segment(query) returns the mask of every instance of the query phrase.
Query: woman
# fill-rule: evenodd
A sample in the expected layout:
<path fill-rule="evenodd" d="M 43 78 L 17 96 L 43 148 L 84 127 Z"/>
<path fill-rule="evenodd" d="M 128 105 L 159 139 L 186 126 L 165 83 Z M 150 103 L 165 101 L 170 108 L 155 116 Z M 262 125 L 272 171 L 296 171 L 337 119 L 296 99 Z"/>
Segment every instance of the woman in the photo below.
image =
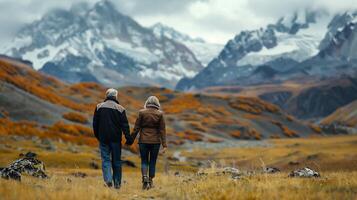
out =
<path fill-rule="evenodd" d="M 134 141 L 138 133 L 140 133 L 139 140 L 139 145 L 141 160 L 141 167 L 142 175 L 143 189 L 149 189 L 153 187 L 153 179 L 155 176 L 155 167 L 161 143 L 163 147 L 163 152 L 164 154 L 167 148 L 166 139 L 165 121 L 164 118 L 163 113 L 160 109 L 160 104 L 158 98 L 154 96 L 150 96 L 146 101 L 143 109 L 139 111 L 139 115 L 135 123 L 135 126 L 132 134 L 132 138 Z"/>

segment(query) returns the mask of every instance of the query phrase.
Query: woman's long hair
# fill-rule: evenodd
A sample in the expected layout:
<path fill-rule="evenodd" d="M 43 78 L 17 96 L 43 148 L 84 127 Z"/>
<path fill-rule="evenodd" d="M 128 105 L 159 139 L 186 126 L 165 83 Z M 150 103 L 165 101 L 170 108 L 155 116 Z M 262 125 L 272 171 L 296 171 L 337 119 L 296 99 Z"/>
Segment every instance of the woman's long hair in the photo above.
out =
<path fill-rule="evenodd" d="M 144 105 L 144 108 L 153 107 L 158 108 L 156 109 L 160 109 L 161 106 L 159 100 L 156 96 L 150 96 L 146 101 Z"/>

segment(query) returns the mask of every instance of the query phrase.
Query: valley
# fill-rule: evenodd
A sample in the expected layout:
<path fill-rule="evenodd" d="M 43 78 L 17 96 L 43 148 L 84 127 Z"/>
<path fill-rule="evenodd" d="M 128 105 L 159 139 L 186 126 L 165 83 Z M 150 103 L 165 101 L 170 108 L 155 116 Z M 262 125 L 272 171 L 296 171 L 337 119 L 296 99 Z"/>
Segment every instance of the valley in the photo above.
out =
<path fill-rule="evenodd" d="M 159 4 L 145 1 L 116 2 L 108 0 L 100 0 L 62 5 L 53 2 L 53 7 L 44 8 L 22 24 L 14 24 L 22 15 L 8 21 L 0 36 L 13 26 L 19 27 L 10 34 L 12 38 L 0 45 L 0 199 L 12 200 L 23 199 L 134 199 L 293 199 L 357 199 L 357 11 L 355 6 L 341 9 L 327 9 L 323 6 L 295 7 L 287 12 L 277 12 L 274 17 L 255 11 L 257 2 L 251 1 L 224 18 L 229 9 L 220 10 L 223 1 L 163 1 Z M 154 188 L 148 191 L 141 189 L 140 159 L 138 139 L 129 147 L 122 138 L 123 183 L 120 191 L 106 187 L 102 179 L 100 150 L 92 128 L 93 116 L 96 105 L 104 100 L 108 88 L 118 89 L 118 100 L 125 109 L 131 132 L 147 97 L 155 96 L 159 99 L 165 120 L 168 151 L 159 153 Z M 244 22 L 232 18 L 243 14 Z M 228 8 L 236 3 L 227 1 Z"/>

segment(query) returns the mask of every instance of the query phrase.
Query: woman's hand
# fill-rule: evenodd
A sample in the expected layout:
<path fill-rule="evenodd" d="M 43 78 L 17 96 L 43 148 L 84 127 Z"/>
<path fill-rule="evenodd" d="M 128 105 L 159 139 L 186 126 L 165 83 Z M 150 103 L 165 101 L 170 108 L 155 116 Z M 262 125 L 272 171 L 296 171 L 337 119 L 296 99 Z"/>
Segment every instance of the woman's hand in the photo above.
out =
<path fill-rule="evenodd" d="M 165 154 L 167 150 L 167 147 L 163 147 L 162 152 L 160 153 Z"/>

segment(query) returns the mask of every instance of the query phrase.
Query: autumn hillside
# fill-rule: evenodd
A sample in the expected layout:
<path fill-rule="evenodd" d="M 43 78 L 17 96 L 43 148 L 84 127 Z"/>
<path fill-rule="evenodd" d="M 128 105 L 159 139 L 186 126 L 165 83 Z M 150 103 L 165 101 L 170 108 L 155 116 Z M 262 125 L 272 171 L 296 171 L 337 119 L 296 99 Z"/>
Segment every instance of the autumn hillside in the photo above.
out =
<path fill-rule="evenodd" d="M 330 124 L 335 123 L 347 126 L 347 127 L 356 128 L 357 128 L 357 101 L 353 101 L 353 102 L 347 105 L 336 110 L 335 112 L 323 119 L 321 123 L 324 124 Z"/>
<path fill-rule="evenodd" d="M 301 122 L 293 117 L 286 114 L 276 106 L 256 98 L 195 94 L 183 93 L 163 88 L 147 87 L 149 88 L 126 87 L 119 89 L 119 101 L 126 107 L 130 123 L 134 124 L 138 109 L 141 109 L 146 98 L 151 95 L 156 95 L 162 103 L 163 110 L 166 114 L 168 138 L 171 145 L 180 145 L 193 141 L 202 141 L 212 143 L 217 143 L 239 139 L 247 139 L 258 140 L 266 138 L 299 137 L 322 133 L 320 129 Z M 96 104 L 103 100 L 103 96 L 106 88 L 96 83 L 82 83 L 70 85 L 54 78 L 40 73 L 21 62 L 7 58 L 0 58 L 0 135 L 36 135 L 41 137 L 60 138 L 67 141 L 92 145 L 97 145 L 92 135 L 91 126 L 91 118 Z"/>

